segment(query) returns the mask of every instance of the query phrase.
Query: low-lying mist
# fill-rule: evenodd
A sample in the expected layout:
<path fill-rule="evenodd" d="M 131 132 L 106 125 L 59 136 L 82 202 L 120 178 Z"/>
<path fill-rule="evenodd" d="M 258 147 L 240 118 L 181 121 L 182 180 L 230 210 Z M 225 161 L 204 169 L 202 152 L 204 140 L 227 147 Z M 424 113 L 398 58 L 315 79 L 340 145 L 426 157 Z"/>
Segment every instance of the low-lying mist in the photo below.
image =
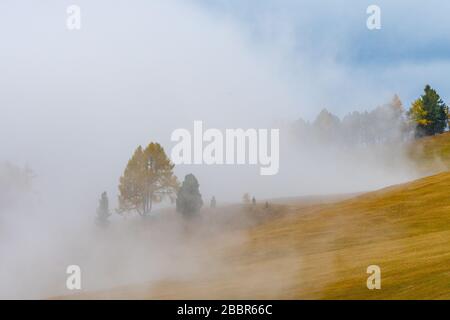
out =
<path fill-rule="evenodd" d="M 218 252 L 237 246 L 246 239 L 245 227 L 254 224 L 238 206 L 224 206 L 241 202 L 242 195 L 247 192 L 259 202 L 276 198 L 362 192 L 414 179 L 419 176 L 407 155 L 408 141 L 404 139 L 374 144 L 350 144 L 321 137 L 321 133 L 337 137 L 329 127 L 313 134 L 310 127 L 298 131 L 296 118 L 319 111 L 308 93 L 297 89 L 304 82 L 320 91 L 320 77 L 310 81 L 321 62 L 298 69 L 298 83 L 285 73 L 284 57 L 289 56 L 282 45 L 275 51 L 256 45 L 240 24 L 215 15 L 189 2 L 169 1 L 137 1 L 132 7 L 128 2 L 80 1 L 84 16 L 81 32 L 68 32 L 64 26 L 65 8 L 46 4 L 27 11 L 24 1 L 11 2 L 8 16 L 1 19 L 9 27 L 1 28 L 0 34 L 8 30 L 0 59 L 0 276 L 0 298 L 44 298 L 72 294 L 66 287 L 66 266 L 74 264 L 81 266 L 83 290 L 91 291 L 131 284 L 188 278 L 193 274 L 220 270 L 228 264 Z M 95 214 L 100 194 L 105 190 L 110 198 L 112 212 L 117 207 L 118 183 L 128 161 L 138 145 L 160 142 L 168 155 L 174 144 L 169 137 L 176 128 L 192 129 L 193 120 L 202 120 L 207 127 L 223 130 L 230 128 L 280 128 L 280 172 L 273 176 L 261 176 L 257 165 L 179 165 L 174 168 L 180 181 L 188 172 L 197 176 L 205 205 L 200 222 L 188 223 L 175 213 L 173 204 L 163 203 L 145 220 L 133 215 L 126 218 L 114 214 L 107 229 L 95 225 Z M 327 63 L 329 70 L 320 72 L 334 75 L 340 82 L 342 69 Z M 213 195 L 221 206 L 220 214 L 206 209 Z M 359 92 L 377 91 L 359 83 L 357 78 L 351 85 Z M 234 217 L 231 226 L 226 218 L 208 218 L 213 215 Z M 385 118 L 380 118 L 378 130 L 385 132 Z M 373 92 L 366 105 L 377 105 Z M 387 131 L 397 134 L 397 124 L 393 123 Z M 351 130 L 345 137 L 354 137 Z"/>

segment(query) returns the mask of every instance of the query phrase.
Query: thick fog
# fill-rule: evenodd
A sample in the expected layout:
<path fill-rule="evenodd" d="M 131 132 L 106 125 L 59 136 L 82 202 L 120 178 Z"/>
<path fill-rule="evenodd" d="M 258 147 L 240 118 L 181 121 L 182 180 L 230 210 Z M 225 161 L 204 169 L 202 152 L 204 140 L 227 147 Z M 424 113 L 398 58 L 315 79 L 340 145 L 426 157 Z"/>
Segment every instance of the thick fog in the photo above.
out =
<path fill-rule="evenodd" d="M 188 173 L 196 174 L 205 203 L 214 195 L 220 204 L 240 202 L 243 194 L 248 192 L 260 199 L 267 199 L 308 195 L 362 192 L 410 180 L 418 176 L 404 151 L 402 141 L 395 148 L 375 146 L 347 149 L 338 144 L 304 142 L 302 134 L 292 135 L 292 128 L 301 116 L 313 121 L 323 107 L 341 116 L 353 110 L 370 110 L 388 101 L 399 90 L 361 80 L 362 73 L 347 72 L 330 58 L 319 54 L 317 62 L 300 50 L 294 53 L 289 33 L 284 40 L 257 37 L 247 24 L 199 1 L 76 1 L 81 9 L 81 31 L 66 30 L 68 1 L 2 1 L 0 7 L 0 160 L 2 164 L 0 206 L 0 298 L 41 298 L 65 294 L 65 267 L 69 264 L 79 264 L 87 268 L 88 288 L 95 289 L 171 277 L 183 277 L 202 266 L 191 256 L 200 240 L 194 237 L 192 247 L 183 243 L 183 227 L 171 214 L 147 235 L 133 219 L 125 221 L 125 230 L 114 222 L 109 233 L 100 233 L 93 222 L 100 194 L 107 190 L 113 210 L 117 205 L 118 180 L 137 145 L 160 142 L 169 155 L 174 143 L 169 139 L 176 128 L 185 128 L 192 132 L 194 120 L 202 120 L 206 129 L 255 128 L 280 129 L 280 162 L 278 175 L 261 177 L 258 165 L 178 165 L 174 170 L 180 180 Z M 316 99 L 323 83 L 331 94 L 343 80 L 351 89 L 344 106 L 333 97 Z M 264 27 L 280 33 L 288 26 L 267 22 Z M 174 256 L 181 262 L 182 270 L 172 263 Z M 117 263 L 117 270 L 105 267 Z M 362 9 L 362 27 L 366 15 Z M 114 215 L 113 222 L 123 219 Z"/>

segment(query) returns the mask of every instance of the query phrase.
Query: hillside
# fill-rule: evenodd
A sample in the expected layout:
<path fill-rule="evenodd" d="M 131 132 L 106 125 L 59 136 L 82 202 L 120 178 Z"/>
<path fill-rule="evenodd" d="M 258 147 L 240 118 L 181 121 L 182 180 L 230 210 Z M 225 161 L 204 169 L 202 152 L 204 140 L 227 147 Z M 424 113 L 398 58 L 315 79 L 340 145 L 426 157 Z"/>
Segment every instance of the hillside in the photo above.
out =
<path fill-rule="evenodd" d="M 276 205 L 276 214 L 266 212 L 269 220 L 264 219 L 246 228 L 228 229 L 222 233 L 210 234 L 208 241 L 203 241 L 195 254 L 201 266 L 187 277 L 167 278 L 156 281 L 87 294 L 78 295 L 71 298 L 136 298 L 140 299 L 159 298 L 270 298 L 307 299 L 314 298 L 337 299 L 450 299 L 450 293 L 450 183 L 450 173 L 442 173 L 406 184 L 391 187 L 338 202 L 301 205 Z M 373 264 L 380 265 L 382 274 L 382 289 L 371 291 L 366 288 L 366 267 Z M 264 215 L 264 207 L 249 210 L 249 214 Z"/>

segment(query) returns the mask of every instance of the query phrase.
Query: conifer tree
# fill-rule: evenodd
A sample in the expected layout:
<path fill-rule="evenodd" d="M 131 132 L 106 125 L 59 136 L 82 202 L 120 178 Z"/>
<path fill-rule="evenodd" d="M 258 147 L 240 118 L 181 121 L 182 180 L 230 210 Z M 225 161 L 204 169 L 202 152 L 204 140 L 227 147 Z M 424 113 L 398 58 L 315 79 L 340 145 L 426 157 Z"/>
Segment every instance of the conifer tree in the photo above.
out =
<path fill-rule="evenodd" d="M 97 221 L 98 223 L 103 225 L 108 223 L 108 219 L 111 214 L 109 210 L 109 202 L 108 197 L 106 192 L 103 192 L 99 201 L 99 205 L 97 209 Z"/>
<path fill-rule="evenodd" d="M 192 216 L 198 213 L 203 205 L 203 201 L 201 195 L 199 191 L 199 184 L 196 178 L 193 174 L 188 174 L 185 178 L 180 189 L 179 190 L 177 196 L 176 204 L 177 212 L 181 213 L 185 216 Z"/>
<path fill-rule="evenodd" d="M 448 118 L 448 106 L 443 101 L 434 89 L 427 85 L 424 90 L 424 94 L 418 99 L 414 101 L 409 111 L 409 116 L 416 126 L 416 136 L 420 137 L 443 133 L 447 126 Z"/>

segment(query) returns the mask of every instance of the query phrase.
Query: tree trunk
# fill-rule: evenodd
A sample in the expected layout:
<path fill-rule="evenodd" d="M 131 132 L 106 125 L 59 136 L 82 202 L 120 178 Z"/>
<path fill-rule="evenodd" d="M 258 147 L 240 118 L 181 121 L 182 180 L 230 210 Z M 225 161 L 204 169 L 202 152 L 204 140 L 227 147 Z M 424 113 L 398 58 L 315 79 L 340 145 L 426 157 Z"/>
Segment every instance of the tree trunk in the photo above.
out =
<path fill-rule="evenodd" d="M 149 205 L 148 212 L 150 213 L 152 209 L 152 196 L 150 196 L 149 201 Z"/>
<path fill-rule="evenodd" d="M 151 194 L 147 194 L 144 200 L 143 209 L 144 209 L 143 212 L 142 216 L 144 217 L 148 216 L 152 209 L 152 196 Z"/>

